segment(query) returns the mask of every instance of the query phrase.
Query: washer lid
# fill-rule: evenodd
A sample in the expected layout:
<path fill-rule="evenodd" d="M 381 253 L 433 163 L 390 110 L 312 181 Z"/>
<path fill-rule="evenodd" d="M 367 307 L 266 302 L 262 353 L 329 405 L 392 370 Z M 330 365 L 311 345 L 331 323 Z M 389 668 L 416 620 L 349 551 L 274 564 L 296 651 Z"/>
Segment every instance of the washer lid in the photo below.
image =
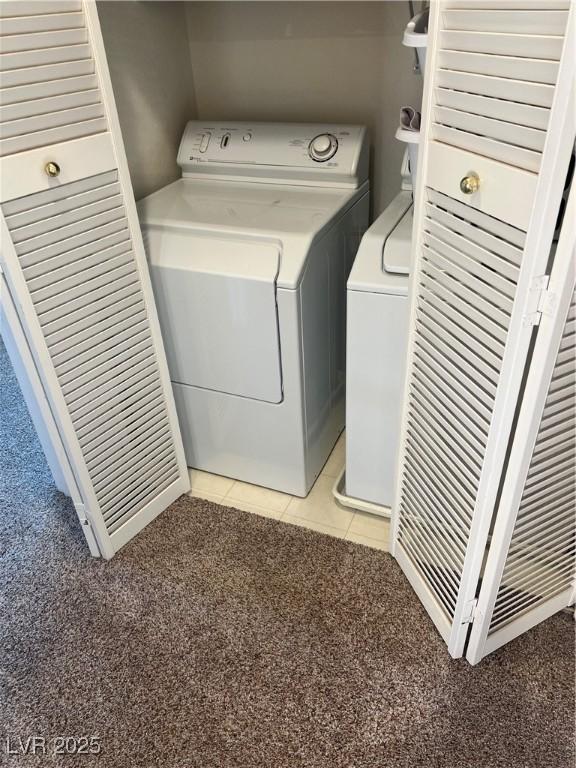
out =
<path fill-rule="evenodd" d="M 182 179 L 139 201 L 138 212 L 143 232 L 159 229 L 165 232 L 175 230 L 187 233 L 189 237 L 217 237 L 237 241 L 266 241 L 280 245 L 281 254 L 277 284 L 280 288 L 296 289 L 304 272 L 311 244 L 326 232 L 359 198 L 367 193 L 366 187 L 356 190 L 303 187 L 292 185 L 277 185 L 248 182 L 243 183 L 222 181 Z"/>
<path fill-rule="evenodd" d="M 276 236 L 280 233 L 313 236 L 338 215 L 355 198 L 356 192 L 342 189 L 301 187 L 294 185 L 276 185 L 253 182 L 235 182 L 187 179 L 181 179 L 138 201 L 139 216 L 142 226 L 177 227 L 206 232 L 211 231 Z"/>
<path fill-rule="evenodd" d="M 386 240 L 384 244 L 382 266 L 384 272 L 391 274 L 396 274 L 409 275 L 411 270 L 411 252 L 413 217 L 413 205 L 406 212 Z"/>
<path fill-rule="evenodd" d="M 408 191 L 401 191 L 371 225 L 362 238 L 347 284 L 348 290 L 402 296 L 407 296 L 409 279 L 408 275 L 402 272 L 393 272 L 394 268 L 406 269 L 406 257 L 405 240 L 402 244 L 404 259 L 401 263 L 397 256 L 398 248 L 393 246 L 387 254 L 388 269 L 384 264 L 384 254 L 387 243 L 398 225 L 404 221 L 404 227 L 408 227 L 407 214 L 412 208 L 412 193 Z"/>

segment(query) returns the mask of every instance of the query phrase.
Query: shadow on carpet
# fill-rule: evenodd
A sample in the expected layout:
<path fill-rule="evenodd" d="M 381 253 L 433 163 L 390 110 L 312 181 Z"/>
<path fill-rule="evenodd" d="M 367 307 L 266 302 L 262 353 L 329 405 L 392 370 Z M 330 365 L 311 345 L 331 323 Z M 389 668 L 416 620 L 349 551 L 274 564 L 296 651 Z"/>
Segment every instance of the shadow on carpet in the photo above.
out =
<path fill-rule="evenodd" d="M 384 553 L 208 502 L 182 497 L 109 563 L 90 558 L 69 500 L 53 489 L 50 476 L 5 355 L 0 346 L 0 601 L 0 764 L 10 766 L 73 765 L 112 768 L 526 768 L 568 768 L 573 765 L 573 627 L 569 616 L 558 615 L 473 667 L 451 658 L 393 559 Z M 102 750 L 99 756 L 54 757 L 51 739 L 58 736 L 97 736 Z M 6 741 L 35 735 L 46 737 L 48 756 L 26 757 L 6 755 Z"/>

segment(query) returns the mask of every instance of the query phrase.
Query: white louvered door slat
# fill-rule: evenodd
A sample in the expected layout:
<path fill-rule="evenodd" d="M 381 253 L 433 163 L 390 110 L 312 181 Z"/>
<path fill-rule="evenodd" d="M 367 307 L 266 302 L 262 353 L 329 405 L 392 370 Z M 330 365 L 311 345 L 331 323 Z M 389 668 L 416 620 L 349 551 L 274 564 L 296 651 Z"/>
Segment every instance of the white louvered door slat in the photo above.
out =
<path fill-rule="evenodd" d="M 487 654 L 574 601 L 576 582 L 576 487 L 574 482 L 576 463 L 576 188 L 573 186 L 566 212 L 548 288 L 553 298 L 539 328 L 521 405 L 478 601 L 478 617 L 472 628 L 466 657 L 474 664 Z"/>
<path fill-rule="evenodd" d="M 46 0 L 2 0 L 2 16 L 3 22 L 13 17 L 23 17 L 51 13 L 69 12 L 68 13 L 78 12 L 82 10 L 82 0 L 50 0 L 49 6 Z"/>
<path fill-rule="evenodd" d="M 109 557 L 190 486 L 161 339 L 94 3 L 48 1 L 2 3 L 2 65 L 0 167 L 2 178 L 0 202 L 4 273 L 43 384 L 51 411 L 59 428 L 83 502 L 82 517 L 89 519 L 102 556 Z M 50 178 L 43 167 L 50 160 L 62 168 L 58 177 Z"/>
<path fill-rule="evenodd" d="M 95 74 L 95 60 L 88 34 L 86 18 L 79 3 L 55 3 L 48 0 L 39 6 L 1 4 L 2 28 L 0 38 L 0 157 L 77 138 L 94 135 L 109 130 L 99 89 L 93 87 L 86 103 L 82 79 Z M 46 101 L 26 95 L 43 82 L 52 98 Z M 70 78 L 77 78 L 78 90 L 71 90 Z M 61 98 L 64 94 L 68 97 L 63 107 Z M 60 82 L 65 90 L 59 89 Z"/>
<path fill-rule="evenodd" d="M 574 96 L 574 10 L 568 4 L 506 0 L 497 2 L 442 0 L 432 5 L 424 98 L 414 232 L 415 268 L 412 275 L 411 326 L 397 492 L 393 518 L 392 551 L 444 638 L 453 657 L 462 655 L 469 630 L 470 614 L 482 568 L 517 399 L 528 358 L 542 276 L 546 274 L 556 219 L 576 132 Z M 474 172 L 480 179 L 479 191 L 465 195 L 459 181 Z M 570 469 L 555 474 L 561 491 Z M 548 427 L 554 430 L 556 410 L 550 416 Z M 536 494 L 526 501 L 537 505 L 542 501 Z M 516 49 L 505 49 L 512 35 Z"/>

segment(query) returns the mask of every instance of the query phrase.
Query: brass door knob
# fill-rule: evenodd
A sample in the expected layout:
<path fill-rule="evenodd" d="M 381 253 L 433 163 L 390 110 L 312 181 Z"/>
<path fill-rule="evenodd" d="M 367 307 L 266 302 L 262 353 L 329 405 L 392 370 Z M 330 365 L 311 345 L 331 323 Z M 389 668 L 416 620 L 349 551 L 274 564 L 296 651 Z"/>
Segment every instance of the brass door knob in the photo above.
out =
<path fill-rule="evenodd" d="M 470 174 L 462 178 L 460 182 L 460 189 L 462 193 L 467 194 L 472 194 L 478 191 L 480 187 L 480 180 L 479 176 L 475 173 L 470 173 Z"/>
<path fill-rule="evenodd" d="M 54 178 L 60 175 L 60 167 L 57 163 L 50 161 L 45 166 L 45 171 L 48 176 Z"/>

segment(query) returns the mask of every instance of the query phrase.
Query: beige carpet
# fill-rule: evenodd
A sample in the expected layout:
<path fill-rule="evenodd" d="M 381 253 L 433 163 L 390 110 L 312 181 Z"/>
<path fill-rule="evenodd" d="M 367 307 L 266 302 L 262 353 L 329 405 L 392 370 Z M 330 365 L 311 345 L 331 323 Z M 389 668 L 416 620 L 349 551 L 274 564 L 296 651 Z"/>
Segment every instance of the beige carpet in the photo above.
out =
<path fill-rule="evenodd" d="M 184 497 L 108 563 L 90 559 L 68 501 L 51 488 L 50 477 L 4 356 L 0 354 L 0 764 L 11 766 L 99 766 L 110 768 L 571 768 L 573 764 L 573 623 L 560 614 L 475 666 L 452 659 L 393 560 L 386 554 L 257 516 Z M 32 736 L 99 736 L 102 755 L 53 758 L 7 756 L 4 739 Z"/>

